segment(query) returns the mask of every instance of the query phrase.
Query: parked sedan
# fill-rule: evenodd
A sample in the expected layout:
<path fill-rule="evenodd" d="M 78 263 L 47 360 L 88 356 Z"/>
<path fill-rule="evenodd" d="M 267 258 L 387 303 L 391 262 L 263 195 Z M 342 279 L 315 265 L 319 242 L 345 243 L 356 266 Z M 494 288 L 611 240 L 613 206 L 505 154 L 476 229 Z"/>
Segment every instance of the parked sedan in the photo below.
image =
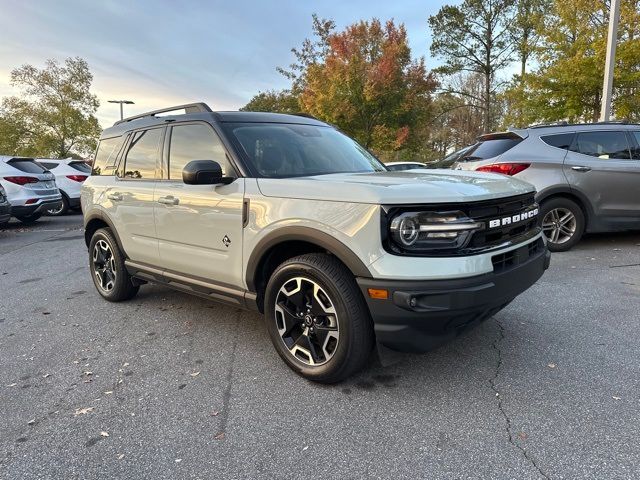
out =
<path fill-rule="evenodd" d="M 540 205 L 544 232 L 547 236 L 549 249 L 553 251 L 565 251 L 574 246 L 585 232 L 601 232 L 640 229 L 640 125 L 611 122 L 590 124 L 563 124 L 533 126 L 525 129 L 482 135 L 475 146 L 466 152 L 453 168 L 498 173 L 519 178 L 533 184 L 538 192 L 536 198 Z"/>
<path fill-rule="evenodd" d="M 0 184 L 0 228 L 4 226 L 10 219 L 11 215 L 11 205 L 8 200 L 4 188 Z"/>
<path fill-rule="evenodd" d="M 66 214 L 69 209 L 79 210 L 80 206 L 80 189 L 83 183 L 91 173 L 91 167 L 83 161 L 72 159 L 38 159 L 37 162 L 50 171 L 55 175 L 56 184 L 62 196 L 62 203 L 60 207 L 48 211 L 48 215 L 58 216 Z"/>
<path fill-rule="evenodd" d="M 0 156 L 0 183 L 4 188 L 11 206 L 11 214 L 23 223 L 28 224 L 35 222 L 45 213 L 51 209 L 59 208 L 61 203 L 61 195 L 56 185 L 54 175 L 32 158 Z"/>

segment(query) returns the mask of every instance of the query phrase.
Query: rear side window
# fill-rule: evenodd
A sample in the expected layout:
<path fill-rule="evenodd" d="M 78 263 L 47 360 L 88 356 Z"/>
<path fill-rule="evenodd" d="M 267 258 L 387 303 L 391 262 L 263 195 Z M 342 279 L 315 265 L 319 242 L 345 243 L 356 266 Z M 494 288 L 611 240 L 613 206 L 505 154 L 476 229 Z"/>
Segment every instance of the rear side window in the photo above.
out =
<path fill-rule="evenodd" d="M 87 163 L 79 161 L 80 162 L 70 162 L 68 165 L 76 170 L 77 170 L 84 173 L 91 173 L 91 168 Z"/>
<path fill-rule="evenodd" d="M 628 133 L 630 133 L 632 137 L 632 140 L 635 141 L 635 145 L 632 146 L 632 158 L 637 160 L 640 159 L 640 131 L 632 131 Z"/>
<path fill-rule="evenodd" d="M 159 157 L 159 143 L 164 131 L 163 127 L 154 129 L 136 132 L 129 146 L 126 156 L 123 177 L 131 179 L 154 179 L 156 170 L 157 161 Z"/>
<path fill-rule="evenodd" d="M 212 160 L 219 163 L 225 176 L 231 171 L 230 166 L 227 161 L 224 147 L 218 137 L 212 129 L 204 124 L 173 125 L 171 136 L 169 154 L 169 178 L 175 180 L 182 180 L 182 170 L 186 164 L 193 160 Z"/>
<path fill-rule="evenodd" d="M 623 131 L 596 131 L 592 132 L 582 132 L 577 134 L 577 141 L 574 149 L 581 154 L 592 156 L 601 159 L 631 159 L 630 151 L 626 135 Z"/>
<path fill-rule="evenodd" d="M 480 160 L 489 159 L 501 155 L 517 145 L 523 140 L 520 138 L 499 138 L 495 139 L 485 140 L 479 142 L 467 152 L 463 155 L 462 160 Z"/>
<path fill-rule="evenodd" d="M 11 166 L 23 172 L 28 173 L 41 174 L 46 172 L 46 168 L 41 165 L 33 160 L 27 159 L 16 159 L 6 162 Z"/>
<path fill-rule="evenodd" d="M 122 147 L 123 140 L 122 137 L 115 137 L 101 140 L 99 144 L 93 166 L 92 175 L 108 175 L 112 174 L 116 166 L 117 157 L 119 152 Z"/>
<path fill-rule="evenodd" d="M 550 146 L 562 149 L 568 150 L 572 145 L 575 133 L 566 133 L 550 135 L 542 136 L 540 137 L 543 142 Z"/>

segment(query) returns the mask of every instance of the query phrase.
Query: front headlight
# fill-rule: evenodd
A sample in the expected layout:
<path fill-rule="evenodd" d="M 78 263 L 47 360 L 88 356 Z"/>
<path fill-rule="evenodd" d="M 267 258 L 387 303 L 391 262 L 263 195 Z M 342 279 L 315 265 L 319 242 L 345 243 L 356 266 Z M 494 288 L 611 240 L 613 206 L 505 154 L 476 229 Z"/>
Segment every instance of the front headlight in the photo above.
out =
<path fill-rule="evenodd" d="M 425 253 L 436 250 L 447 250 L 463 248 L 468 242 L 474 232 L 484 228 L 483 223 L 474 221 L 460 211 L 437 212 L 429 211 L 421 212 L 402 212 L 392 217 L 389 223 L 389 236 L 395 248 L 405 252 Z"/>

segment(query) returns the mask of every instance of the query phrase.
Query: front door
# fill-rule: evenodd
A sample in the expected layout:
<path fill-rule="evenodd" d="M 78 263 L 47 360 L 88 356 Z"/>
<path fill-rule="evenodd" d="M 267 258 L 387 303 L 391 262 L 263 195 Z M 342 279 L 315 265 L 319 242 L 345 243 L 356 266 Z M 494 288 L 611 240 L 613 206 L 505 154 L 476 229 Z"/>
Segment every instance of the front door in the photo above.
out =
<path fill-rule="evenodd" d="M 154 197 L 156 228 L 159 242 L 160 266 L 169 271 L 223 285 L 234 286 L 242 285 L 242 216 L 244 192 L 244 178 L 238 178 L 229 185 L 187 185 L 182 182 L 182 169 L 191 160 L 213 160 L 221 164 L 224 176 L 237 176 L 228 161 L 223 144 L 211 126 L 203 121 L 172 125 L 167 133 L 165 156 L 167 160 L 163 175 L 163 180 L 158 182 Z"/>
<path fill-rule="evenodd" d="M 626 131 L 600 131 L 578 132 L 570 151 L 565 158 L 564 171 L 571 188 L 579 191 L 590 200 L 596 216 L 615 221 L 631 220 L 640 216 L 640 198 L 638 194 L 640 187 L 640 162 L 632 157 L 631 150 Z"/>

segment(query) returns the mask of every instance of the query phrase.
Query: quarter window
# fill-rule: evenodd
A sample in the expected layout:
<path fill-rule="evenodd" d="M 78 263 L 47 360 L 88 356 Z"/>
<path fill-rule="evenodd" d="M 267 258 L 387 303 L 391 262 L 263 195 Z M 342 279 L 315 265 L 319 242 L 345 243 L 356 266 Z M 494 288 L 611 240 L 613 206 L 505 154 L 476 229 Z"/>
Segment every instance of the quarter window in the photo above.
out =
<path fill-rule="evenodd" d="M 124 177 L 134 179 L 155 179 L 156 166 L 158 157 L 158 147 L 163 131 L 162 127 L 149 130 L 136 132 L 131 142 L 126 156 L 124 172 Z"/>
<path fill-rule="evenodd" d="M 118 155 L 118 154 L 122 146 L 122 137 L 115 137 L 111 138 L 107 138 L 100 141 L 93 164 L 92 175 L 106 175 L 108 170 L 112 175 L 113 173 Z"/>
<path fill-rule="evenodd" d="M 169 178 L 173 180 L 181 180 L 183 167 L 192 160 L 212 160 L 219 163 L 225 176 L 231 171 L 230 166 L 227 161 L 224 147 L 215 132 L 208 126 L 204 124 L 173 125 L 171 136 L 169 155 Z"/>
<path fill-rule="evenodd" d="M 633 137 L 634 142 L 635 140 L 635 146 L 632 146 L 632 155 L 633 159 L 640 160 L 640 131 L 634 131 L 630 132 Z"/>
<path fill-rule="evenodd" d="M 568 150 L 571 146 L 575 133 L 563 133 L 561 134 L 548 135 L 540 137 L 546 144 L 558 148 Z"/>
<path fill-rule="evenodd" d="M 630 159 L 630 151 L 626 136 L 623 131 L 604 131 L 600 132 L 583 132 L 578 134 L 576 145 L 576 150 L 580 153 L 605 160 L 610 159 Z"/>

